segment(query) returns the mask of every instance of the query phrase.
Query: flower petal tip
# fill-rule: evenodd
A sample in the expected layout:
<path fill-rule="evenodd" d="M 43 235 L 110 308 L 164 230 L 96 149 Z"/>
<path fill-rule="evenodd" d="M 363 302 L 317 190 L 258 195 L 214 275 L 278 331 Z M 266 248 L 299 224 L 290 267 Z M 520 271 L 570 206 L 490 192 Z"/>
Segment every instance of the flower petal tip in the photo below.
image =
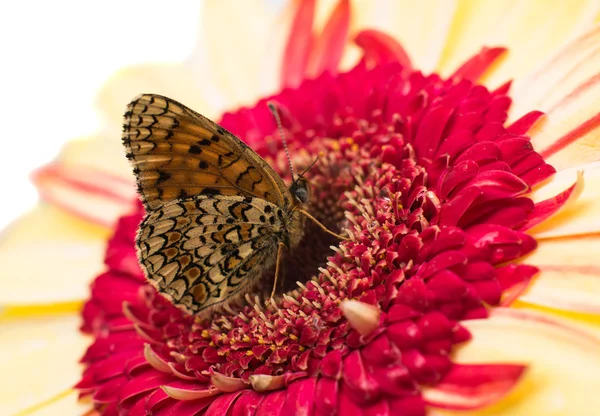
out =
<path fill-rule="evenodd" d="M 174 399 L 183 401 L 188 400 L 195 400 L 204 398 L 221 393 L 221 391 L 215 388 L 211 388 L 200 390 L 196 390 L 190 389 L 180 388 L 164 385 L 161 386 L 161 388 L 169 397 Z"/>
<path fill-rule="evenodd" d="M 233 377 L 226 376 L 211 369 L 210 372 L 212 385 L 222 392 L 234 392 L 248 388 L 248 384 L 243 381 L 242 379 Z"/>
<path fill-rule="evenodd" d="M 412 66 L 409 55 L 401 45 L 392 37 L 380 31 L 372 29 L 368 29 L 360 32 L 354 39 L 354 43 L 363 50 L 364 57 L 369 61 L 376 63 L 381 63 L 398 62 L 405 68 L 410 70 Z"/>
<path fill-rule="evenodd" d="M 275 390 L 279 389 L 285 386 L 284 376 L 275 376 L 260 374 L 255 375 L 250 375 L 249 380 L 253 389 L 260 392 Z"/>
<path fill-rule="evenodd" d="M 154 368 L 159 371 L 166 373 L 171 373 L 171 370 L 167 363 L 156 354 L 152 349 L 151 344 L 144 344 L 144 357 L 149 364 Z"/>
<path fill-rule="evenodd" d="M 340 308 L 342 312 L 352 327 L 363 336 L 367 336 L 377 329 L 379 327 L 380 319 L 380 310 L 378 307 L 362 302 L 354 300 L 346 300 L 341 303 Z"/>

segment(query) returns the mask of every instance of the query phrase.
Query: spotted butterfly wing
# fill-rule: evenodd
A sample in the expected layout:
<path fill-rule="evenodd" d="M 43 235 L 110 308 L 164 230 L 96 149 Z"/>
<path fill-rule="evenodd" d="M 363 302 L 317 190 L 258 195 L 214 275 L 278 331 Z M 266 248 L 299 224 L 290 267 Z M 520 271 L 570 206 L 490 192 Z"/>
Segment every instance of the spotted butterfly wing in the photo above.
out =
<path fill-rule="evenodd" d="M 137 239 L 138 257 L 148 279 L 156 289 L 174 304 L 190 313 L 203 313 L 244 293 L 254 285 L 263 271 L 274 263 L 279 242 L 293 248 L 299 241 L 303 228 L 300 214 L 292 208 L 296 202 L 282 180 L 264 160 L 236 137 L 211 121 L 173 100 L 157 95 L 142 95 L 129 105 L 125 114 L 123 141 L 132 164 L 147 215 L 141 224 Z"/>

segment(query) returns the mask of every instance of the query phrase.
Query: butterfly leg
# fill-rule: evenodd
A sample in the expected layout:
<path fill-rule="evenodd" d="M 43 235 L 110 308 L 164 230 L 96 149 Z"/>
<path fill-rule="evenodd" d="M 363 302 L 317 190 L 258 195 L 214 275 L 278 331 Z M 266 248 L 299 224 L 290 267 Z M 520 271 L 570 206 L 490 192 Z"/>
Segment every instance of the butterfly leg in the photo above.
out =
<path fill-rule="evenodd" d="M 285 246 L 284 242 L 279 242 L 278 246 L 277 255 L 276 261 L 275 274 L 272 292 L 271 293 L 270 298 L 274 297 L 277 286 L 278 279 L 280 271 L 280 263 L 282 256 L 282 251 Z"/>

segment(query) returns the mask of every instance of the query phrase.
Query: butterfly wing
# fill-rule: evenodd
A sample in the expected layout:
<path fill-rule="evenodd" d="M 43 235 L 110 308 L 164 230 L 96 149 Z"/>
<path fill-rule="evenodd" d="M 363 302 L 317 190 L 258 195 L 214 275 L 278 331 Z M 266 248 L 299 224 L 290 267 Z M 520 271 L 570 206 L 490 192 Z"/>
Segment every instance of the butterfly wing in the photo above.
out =
<path fill-rule="evenodd" d="M 277 173 L 256 153 L 231 133 L 206 118 L 174 100 L 158 95 L 146 94 L 138 97 L 128 105 L 123 126 L 123 141 L 129 158 L 132 162 L 140 194 L 147 210 L 154 210 L 173 200 L 198 195 L 240 195 L 263 199 L 279 206 L 288 206 L 292 200 L 289 190 Z"/>
<path fill-rule="evenodd" d="M 170 203 L 150 212 L 140 227 L 138 238 L 139 258 L 150 282 L 174 304 L 190 313 L 205 312 L 236 295 L 246 293 L 246 289 L 255 282 L 259 274 L 274 263 L 278 240 L 285 227 L 285 215 L 281 208 L 263 199 L 238 196 L 200 196 Z"/>

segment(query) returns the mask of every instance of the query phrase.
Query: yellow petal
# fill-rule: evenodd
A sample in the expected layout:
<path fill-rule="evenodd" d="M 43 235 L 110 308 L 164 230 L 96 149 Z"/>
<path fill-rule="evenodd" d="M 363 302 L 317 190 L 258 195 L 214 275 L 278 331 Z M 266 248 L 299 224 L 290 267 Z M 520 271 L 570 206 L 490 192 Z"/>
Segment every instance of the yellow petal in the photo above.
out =
<path fill-rule="evenodd" d="M 22 305 L 76 301 L 84 299 L 89 295 L 88 283 L 104 268 L 103 262 L 106 240 L 111 231 L 75 218 L 51 206 L 41 204 L 7 228 L 0 242 L 0 263 L 2 267 L 0 274 L 0 305 Z"/>
<path fill-rule="evenodd" d="M 552 239 L 540 241 L 537 249 L 523 261 L 529 264 L 539 267 L 540 272 L 520 300 L 526 302 L 558 309 L 585 313 L 600 314 L 600 267 L 597 260 L 600 243 L 600 234 Z"/>
<path fill-rule="evenodd" d="M 275 36 L 283 35 L 271 33 L 277 16 L 273 7 L 269 7 L 265 1 L 207 0 L 204 4 L 197 49 L 193 61 L 193 66 L 207 72 L 208 79 L 196 78 L 196 84 L 201 85 L 211 83 L 224 93 L 227 100 L 226 106 L 230 108 L 245 104 L 250 104 L 266 91 L 260 82 L 262 78 L 264 58 L 268 54 L 275 54 L 279 62 L 282 50 L 269 50 L 269 40 Z M 276 85 L 272 83 L 267 89 Z"/>
<path fill-rule="evenodd" d="M 0 414 L 8 416 L 27 409 L 36 409 L 38 405 L 54 398 L 60 397 L 78 381 L 82 371 L 77 360 L 83 353 L 88 342 L 86 338 L 79 333 L 80 318 L 76 315 L 64 315 L 62 316 L 29 318 L 25 319 L 0 319 L 0 388 Z"/>
<path fill-rule="evenodd" d="M 592 25 L 599 9 L 598 1 L 592 0 L 581 0 L 549 3 L 545 0 L 531 0 L 527 1 L 511 0 L 506 1 L 488 0 L 461 0 L 448 39 L 448 45 L 445 49 L 440 69 L 443 74 L 449 75 L 471 56 L 475 54 L 484 46 L 505 46 L 510 51 L 494 70 L 487 73 L 485 84 L 495 87 L 509 80 L 523 75 L 532 70 L 566 41 Z"/>
<path fill-rule="evenodd" d="M 537 202 L 557 194 L 566 189 L 574 183 L 579 171 L 583 171 L 584 184 L 583 189 L 576 199 L 569 201 L 566 206 L 553 216 L 529 231 L 537 240 L 553 238 L 588 234 L 600 232 L 600 162 L 595 162 L 583 166 L 558 172 L 542 187 L 532 194 L 532 199 Z"/>
<path fill-rule="evenodd" d="M 353 2 L 352 17 L 353 21 L 352 28 L 354 33 L 361 28 L 378 29 L 397 39 L 407 51 L 415 68 L 426 73 L 433 71 L 439 62 L 453 17 L 457 2 L 450 0 L 431 0 L 419 1 L 401 0 L 376 2 L 363 0 Z"/>
<path fill-rule="evenodd" d="M 522 382 L 501 402 L 490 408 L 467 414 L 474 415 L 506 415 L 517 416 L 546 415 L 589 415 L 600 407 L 600 397 L 597 393 L 597 389 L 600 384 L 600 340 L 595 332 L 589 332 L 551 315 L 523 310 L 509 310 L 501 309 L 493 312 L 490 319 L 466 321 L 462 323 L 472 332 L 473 339 L 457 350 L 453 359 L 461 363 L 527 363 L 529 367 Z M 441 412 L 441 414 L 465 414 L 461 413 Z"/>
<path fill-rule="evenodd" d="M 15 416 L 47 416 L 70 415 L 84 415 L 89 416 L 96 415 L 96 413 L 87 413 L 94 407 L 90 400 L 78 400 L 78 393 L 74 390 L 69 390 L 50 399 L 42 402 L 27 409 L 25 409 L 16 414 Z"/>

